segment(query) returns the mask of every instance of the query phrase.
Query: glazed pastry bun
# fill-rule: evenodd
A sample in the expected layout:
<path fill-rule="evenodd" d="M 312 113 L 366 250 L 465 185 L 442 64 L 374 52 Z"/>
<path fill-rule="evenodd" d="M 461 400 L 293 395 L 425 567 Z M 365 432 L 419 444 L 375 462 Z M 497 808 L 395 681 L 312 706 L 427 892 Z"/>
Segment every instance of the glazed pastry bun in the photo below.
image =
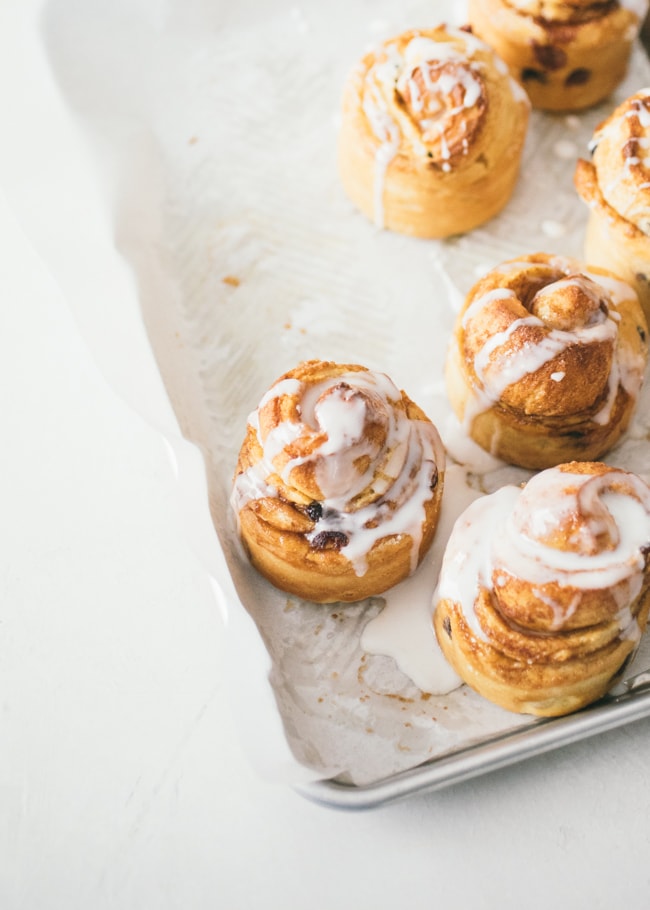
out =
<path fill-rule="evenodd" d="M 473 32 L 494 47 L 529 94 L 533 107 L 551 111 L 578 111 L 592 106 L 608 97 L 623 79 L 627 71 L 632 45 L 639 32 L 648 8 L 647 0 L 622 0 L 618 2 L 595 2 L 591 0 L 571 0 L 565 3 L 554 0 L 469 0 L 468 19 Z"/>
<path fill-rule="evenodd" d="M 441 649 L 454 669 L 469 686 L 494 703 L 515 712 L 549 716 L 568 714 L 604 696 L 633 652 L 645 628 L 650 607 L 650 489 L 638 476 L 598 463 L 572 463 L 540 472 L 522 489 L 511 485 L 474 502 L 456 522 L 446 548 L 435 600 L 434 627 Z"/>
<path fill-rule="evenodd" d="M 493 217 L 507 204 L 515 185 L 528 122 L 529 104 L 526 94 L 509 74 L 506 66 L 487 45 L 465 31 L 440 25 L 436 28 L 405 32 L 367 54 L 349 76 L 344 92 L 338 151 L 339 169 L 343 187 L 354 204 L 379 227 L 425 238 L 440 238 L 468 231 Z"/>
<path fill-rule="evenodd" d="M 354 601 L 383 592 L 413 573 L 432 542 L 440 509 L 444 481 L 445 455 L 437 430 L 423 412 L 387 376 L 359 366 L 312 360 L 302 363 L 278 379 L 250 417 L 237 466 L 231 502 L 238 520 L 241 538 L 253 564 L 275 587 L 316 602 Z"/>
<path fill-rule="evenodd" d="M 450 402 L 466 433 L 485 450 L 504 461 L 527 468 L 541 469 L 574 460 L 597 460 L 617 442 L 629 424 L 642 383 L 648 355 L 648 326 L 633 288 L 601 268 L 587 267 L 572 259 L 540 253 L 521 257 L 496 266 L 474 285 L 457 317 L 446 360 L 446 382 Z"/>
<path fill-rule="evenodd" d="M 621 103 L 597 129 L 591 142 L 592 161 L 579 159 L 575 174 L 575 183 L 578 193 L 590 208 L 590 212 L 585 241 L 585 258 L 610 269 L 635 287 L 648 320 L 650 320 L 650 162 L 647 151 L 650 140 L 650 87 L 636 93 Z"/>

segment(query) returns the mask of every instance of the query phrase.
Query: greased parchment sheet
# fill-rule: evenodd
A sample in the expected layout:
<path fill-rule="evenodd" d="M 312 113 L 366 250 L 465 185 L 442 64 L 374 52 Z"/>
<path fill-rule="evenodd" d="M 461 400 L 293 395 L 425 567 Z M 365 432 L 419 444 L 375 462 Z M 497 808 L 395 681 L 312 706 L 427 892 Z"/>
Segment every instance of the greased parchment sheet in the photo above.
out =
<path fill-rule="evenodd" d="M 451 423 L 442 380 L 444 354 L 458 302 L 482 272 L 503 259 L 538 250 L 580 256 L 587 212 L 572 188 L 573 169 L 597 124 L 620 99 L 650 82 L 650 67 L 637 47 L 627 81 L 606 104 L 579 116 L 532 115 L 518 187 L 507 209 L 484 228 L 446 242 L 421 241 L 378 231 L 353 209 L 341 190 L 336 171 L 335 148 L 342 84 L 349 70 L 371 45 L 406 28 L 464 21 L 464 3 L 340 0 L 294 3 L 115 0 L 112 4 L 55 0 L 45 5 L 41 32 L 52 71 L 65 101 L 80 123 L 101 182 L 119 250 L 135 274 L 140 305 L 157 363 L 182 431 L 205 455 L 211 513 L 230 573 L 216 579 L 228 591 L 231 578 L 242 604 L 253 618 L 270 658 L 270 680 L 286 740 L 296 761 L 289 778 L 305 765 L 311 776 L 362 786 L 533 721 L 499 710 L 463 687 L 444 697 L 424 695 L 387 657 L 365 654 L 359 645 L 363 626 L 383 608 L 381 598 L 348 606 L 315 606 L 278 593 L 250 568 L 237 543 L 228 503 L 232 474 L 248 415 L 275 378 L 300 360 L 313 357 L 360 363 L 387 373 L 434 419 L 445 441 Z M 232 641 L 238 680 L 245 680 L 246 696 L 233 686 L 233 700 L 259 753 L 273 747 L 262 735 L 267 667 L 250 632 Z M 629 437 L 607 460 L 650 477 L 647 452 L 650 402 L 647 392 Z M 469 463 L 472 482 L 486 491 L 526 477 L 525 472 L 501 466 L 484 473 Z M 227 610 L 237 616 L 242 606 L 231 597 Z"/>

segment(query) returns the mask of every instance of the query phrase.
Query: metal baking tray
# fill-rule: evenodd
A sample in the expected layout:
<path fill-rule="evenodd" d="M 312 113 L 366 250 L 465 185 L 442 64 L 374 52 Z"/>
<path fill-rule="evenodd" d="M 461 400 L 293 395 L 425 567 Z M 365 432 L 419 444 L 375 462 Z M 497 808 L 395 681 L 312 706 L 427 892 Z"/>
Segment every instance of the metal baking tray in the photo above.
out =
<path fill-rule="evenodd" d="M 642 671 L 618 684 L 610 694 L 592 706 L 575 714 L 557 718 L 536 720 L 530 727 L 518 729 L 487 739 L 381 781 L 363 786 L 349 786 L 332 780 L 311 782 L 296 788 L 302 795 L 319 804 L 339 809 L 365 809 L 389 803 L 414 793 L 435 791 L 491 772 L 650 716 L 650 671 Z"/>
<path fill-rule="evenodd" d="M 121 259 L 115 275 L 127 264 L 135 281 L 119 283 L 110 305 L 95 314 L 97 326 L 110 328 L 87 339 L 110 380 L 155 426 L 166 425 L 169 404 L 184 436 L 205 456 L 205 464 L 179 462 L 180 489 L 190 505 L 190 534 L 211 564 L 217 527 L 220 551 L 210 568 L 229 616 L 229 683 L 234 711 L 254 749 L 293 760 L 288 778 L 304 797 L 333 807 L 366 808 L 421 791 L 441 788 L 650 715 L 650 693 L 644 671 L 650 664 L 640 649 L 628 686 L 576 715 L 544 721 L 499 715 L 497 723 L 476 723 L 459 732 L 465 717 L 455 718 L 454 736 L 438 737 L 425 749 L 393 761 L 397 712 L 383 720 L 383 738 L 363 737 L 365 719 L 353 710 L 361 613 L 295 607 L 269 590 L 238 552 L 226 502 L 246 418 L 272 380 L 308 356 L 363 364 L 388 373 L 434 420 L 441 353 L 453 316 L 453 302 L 484 269 L 519 253 L 542 251 L 579 255 L 587 213 L 571 186 L 575 156 L 585 152 L 594 127 L 613 104 L 650 80 L 648 60 L 637 46 L 628 78 L 610 104 L 576 117 L 533 117 L 518 189 L 501 217 L 465 237 L 430 244 L 378 231 L 354 212 L 341 192 L 334 159 L 342 80 L 368 43 L 415 24 L 458 18 L 459 3 L 415 3 L 403 11 L 387 0 L 377 0 L 369 18 L 367 5 L 335 0 L 326 6 L 315 0 L 223 6 L 215 20 L 214 3 L 197 4 L 188 14 L 181 0 L 171 0 L 169 21 L 157 21 L 157 4 L 142 2 L 135 17 L 127 0 L 117 0 L 78 20 L 75 3 L 46 4 L 41 37 L 63 102 L 75 115 L 73 131 L 68 125 L 70 148 L 79 151 L 77 128 L 92 140 L 82 146 L 103 193 L 80 193 L 88 202 L 77 245 L 67 239 L 72 265 L 47 241 L 56 236 L 56 216 L 79 176 L 47 183 L 53 201 L 41 209 L 53 218 L 38 249 L 68 295 L 80 251 L 93 233 L 84 229 L 95 207 L 107 250 L 116 235 Z M 331 633 L 339 669 L 351 668 L 352 696 L 338 682 L 324 693 L 325 674 L 308 676 L 310 656 L 292 642 L 291 610 L 316 644 Z M 150 375 L 133 382 L 129 368 L 145 361 L 165 383 L 165 408 L 152 408 Z M 126 21 L 134 60 L 154 60 L 123 77 L 122 37 Z M 102 296 L 80 293 L 74 302 L 82 325 Z M 357 762 L 355 785 L 340 782 L 348 756 Z M 30 235 L 41 238 L 27 203 L 20 213 Z M 134 346 L 143 321 L 149 348 L 125 356 Z M 490 717 L 491 706 L 472 703 L 473 719 Z M 346 700 L 346 710 L 325 718 L 323 708 Z M 396 692 L 389 673 L 376 700 Z M 647 438 L 629 457 L 647 461 Z M 321 646 L 317 657 L 328 669 L 331 652 Z M 42 91 L 42 110 L 52 115 L 52 99 Z M 321 779 L 303 784 L 305 766 Z M 358 722 L 357 739 L 341 719 Z M 373 750 L 378 745 L 390 760 L 377 760 Z M 204 520 L 208 498 L 214 527 Z M 61 154 L 51 160 L 77 161 L 75 156 Z"/>

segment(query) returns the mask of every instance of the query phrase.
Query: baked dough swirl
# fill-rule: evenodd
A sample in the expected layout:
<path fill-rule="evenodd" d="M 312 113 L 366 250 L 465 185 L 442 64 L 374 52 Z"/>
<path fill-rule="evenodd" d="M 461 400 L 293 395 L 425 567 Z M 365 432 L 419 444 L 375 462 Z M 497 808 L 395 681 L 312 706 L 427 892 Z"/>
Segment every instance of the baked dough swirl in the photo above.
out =
<path fill-rule="evenodd" d="M 597 459 L 614 445 L 629 424 L 643 380 L 648 354 L 647 325 L 636 295 L 630 287 L 603 269 L 585 266 L 573 259 L 540 253 L 505 262 L 487 273 L 470 291 L 456 321 L 446 363 L 446 380 L 450 403 L 468 435 L 485 450 L 506 461 L 526 468 L 541 469 L 568 461 Z"/>
<path fill-rule="evenodd" d="M 516 183 L 529 114 L 529 100 L 491 49 L 468 32 L 440 25 L 433 29 L 407 31 L 367 54 L 349 76 L 344 92 L 338 154 L 341 182 L 350 199 L 375 225 L 415 236 L 437 238 L 468 231 L 497 214 L 509 200 Z"/>
<path fill-rule="evenodd" d="M 646 626 L 650 602 L 650 489 L 638 476 L 600 463 L 573 463 L 542 471 L 522 489 L 511 485 L 474 502 L 456 522 L 447 545 L 435 599 L 434 627 L 442 650 L 457 673 L 471 687 L 490 700 L 515 712 L 552 716 L 573 712 L 605 694 L 634 650 Z"/>
<path fill-rule="evenodd" d="M 468 19 L 474 32 L 494 47 L 529 94 L 533 107 L 553 111 L 574 111 L 589 107 L 608 97 L 623 79 L 627 71 L 632 45 L 644 20 L 648 7 L 647 0 L 622 0 L 618 2 L 595 2 L 591 0 L 571 0 L 565 3 L 554 0 L 469 0 Z"/>
<path fill-rule="evenodd" d="M 237 466 L 231 503 L 238 520 L 240 533 L 253 565 L 278 588 L 316 602 L 354 601 L 383 592 L 412 573 L 431 544 L 437 523 L 444 481 L 445 456 L 438 432 L 426 415 L 387 376 L 361 366 L 311 360 L 302 363 L 276 381 L 250 417 Z"/>
<path fill-rule="evenodd" d="M 585 255 L 588 260 L 610 268 L 635 287 L 647 317 L 650 321 L 650 88 L 644 88 L 623 101 L 596 130 L 591 143 L 592 161 L 581 159 L 576 163 L 575 182 L 578 193 L 591 209 L 585 239 Z"/>

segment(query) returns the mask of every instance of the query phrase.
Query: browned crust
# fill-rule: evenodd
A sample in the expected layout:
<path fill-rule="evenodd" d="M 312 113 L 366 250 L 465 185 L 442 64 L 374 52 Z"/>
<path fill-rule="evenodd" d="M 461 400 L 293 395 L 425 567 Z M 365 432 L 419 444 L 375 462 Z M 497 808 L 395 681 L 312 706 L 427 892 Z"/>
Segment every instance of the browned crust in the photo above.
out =
<path fill-rule="evenodd" d="M 468 430 L 472 438 L 486 450 L 508 462 L 532 469 L 539 469 L 574 460 L 596 461 L 615 444 L 627 428 L 637 400 L 620 384 L 607 423 L 593 420 L 607 397 L 614 352 L 610 343 L 584 344 L 576 338 L 575 342 L 539 368 L 507 386 L 497 400 L 474 417 Z M 493 270 L 472 288 L 457 319 L 446 365 L 447 388 L 451 405 L 461 422 L 481 384 L 475 369 L 475 358 L 488 338 L 504 330 L 518 319 L 528 316 L 531 298 L 540 288 L 565 276 L 553 266 L 554 257 L 545 254 L 518 257 L 519 269 L 506 264 Z M 521 326 L 490 358 L 497 367 L 499 359 L 540 339 L 559 320 L 566 316 L 565 327 L 581 310 L 574 288 L 566 288 L 554 297 L 555 312 L 536 312 L 545 326 Z M 620 315 L 617 343 L 626 345 L 640 357 L 647 358 L 647 325 L 636 294 L 630 288 L 630 298 L 617 308 Z M 508 288 L 516 294 L 516 298 L 496 299 L 465 325 L 462 320 L 473 302 L 496 288 Z M 589 273 L 609 275 L 607 270 L 589 266 Z M 564 374 L 562 382 L 553 382 L 552 375 Z"/>
<path fill-rule="evenodd" d="M 559 3 L 547 2 L 531 3 L 529 11 L 523 11 L 504 0 L 469 0 L 468 18 L 473 31 L 495 49 L 527 91 L 534 107 L 551 111 L 578 111 L 593 106 L 608 97 L 620 83 L 627 72 L 634 34 L 640 25 L 636 14 L 617 3 Z"/>
<path fill-rule="evenodd" d="M 312 485 L 313 497 L 308 495 L 310 479 L 300 473 L 300 489 L 283 482 L 278 474 L 271 474 L 266 481 L 277 489 L 277 495 L 249 501 L 239 513 L 241 539 L 255 568 L 279 589 L 316 602 L 355 601 L 381 593 L 406 578 L 412 570 L 412 539 L 408 534 L 386 535 L 375 542 L 367 556 L 367 571 L 358 576 L 351 562 L 340 550 L 340 541 L 333 536 L 310 544 L 306 535 L 317 529 L 317 521 L 311 517 L 309 506 L 321 491 Z M 324 379 L 367 370 L 363 366 L 308 360 L 282 376 L 278 381 L 289 378 L 315 384 Z M 444 483 L 444 471 L 440 470 L 434 474 L 430 499 L 426 502 L 421 541 L 417 555 L 419 562 L 431 545 L 438 522 Z M 291 417 L 300 405 L 299 399 L 283 396 L 270 402 L 260 414 L 260 424 L 264 424 L 267 432 L 277 423 Z M 255 431 L 249 426 L 239 454 L 236 476 L 261 460 L 263 453 Z M 403 412 L 409 420 L 430 422 L 424 412 L 402 391 L 392 405 Z"/>
<path fill-rule="evenodd" d="M 604 695 L 636 647 L 636 640 L 621 634 L 620 613 L 630 589 L 625 578 L 610 588 L 585 589 L 552 581 L 544 586 L 518 577 L 505 566 L 495 567 L 489 586 L 481 586 L 472 607 L 480 633 L 475 632 L 466 617 L 463 605 L 451 599 L 442 599 L 435 605 L 434 628 L 441 648 L 447 660 L 464 681 L 483 696 L 510 711 L 548 716 L 561 715 L 577 710 Z M 544 544 L 565 553 L 584 546 L 584 537 L 577 532 L 580 522 L 588 526 L 592 519 L 592 501 L 582 513 L 579 496 L 577 512 L 568 510 L 559 516 L 556 526 L 545 529 Z M 608 488 L 640 498 L 638 488 L 631 482 L 633 475 L 600 463 L 570 463 L 559 468 L 567 473 L 567 496 L 575 492 L 571 477 L 580 474 L 603 479 Z M 644 633 L 650 609 L 650 560 L 647 552 L 640 591 L 629 605 L 629 618 L 636 618 L 640 634 Z M 608 551 L 614 544 L 605 533 L 594 542 L 599 552 Z"/>
<path fill-rule="evenodd" d="M 341 126 L 338 139 L 338 165 L 343 188 L 356 207 L 372 221 L 388 229 L 418 237 L 441 238 L 471 230 L 496 215 L 510 199 L 519 175 L 519 165 L 528 124 L 529 106 L 525 98 L 515 99 L 509 74 L 497 67 L 492 51 L 486 47 L 468 64 L 481 87 L 478 103 L 451 118 L 444 144 L 423 134 L 419 117 L 414 114 L 410 97 L 399 94 L 396 84 L 390 92 L 377 88 L 391 120 L 399 131 L 399 141 L 379 180 L 377 154 L 381 144 L 367 115 L 369 74 L 375 64 L 383 59 L 381 50 L 367 54 L 349 76 L 343 94 Z M 448 33 L 444 25 L 433 29 L 410 30 L 388 42 L 404 49 L 411 38 L 420 36 L 442 41 Z M 432 74 L 464 65 L 451 61 Z M 381 214 L 378 210 L 378 197 L 381 201 Z M 383 188 L 378 194 L 378 182 Z"/>

